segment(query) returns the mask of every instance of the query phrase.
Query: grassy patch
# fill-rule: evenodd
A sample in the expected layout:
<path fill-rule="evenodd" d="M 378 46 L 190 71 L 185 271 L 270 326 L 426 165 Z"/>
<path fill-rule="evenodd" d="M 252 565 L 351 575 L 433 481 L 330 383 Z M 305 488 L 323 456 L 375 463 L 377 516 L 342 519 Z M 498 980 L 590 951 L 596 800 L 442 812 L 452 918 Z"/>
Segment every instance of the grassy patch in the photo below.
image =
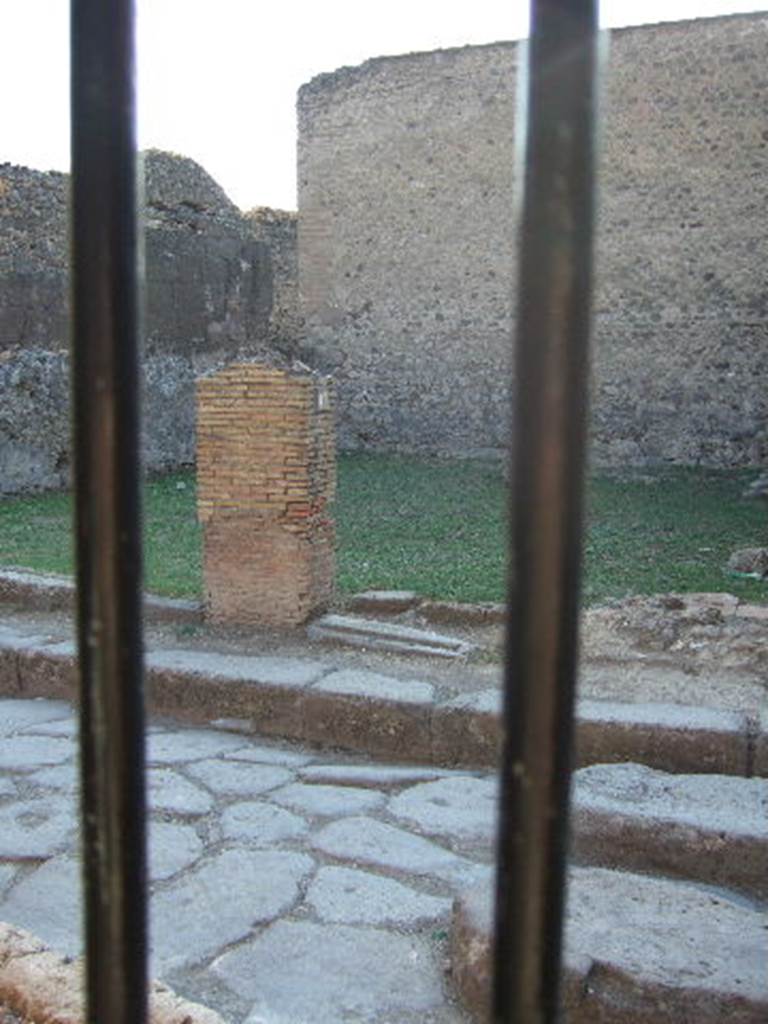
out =
<path fill-rule="evenodd" d="M 472 461 L 435 460 L 377 455 L 342 456 L 337 510 L 339 590 L 346 593 L 373 587 L 411 589 L 436 597 L 466 601 L 499 601 L 504 599 L 505 493 L 498 464 Z M 667 591 L 726 590 L 753 600 L 768 600 L 767 585 L 725 575 L 721 568 L 734 548 L 768 543 L 768 524 L 762 504 L 740 500 L 741 491 L 756 475 L 754 471 L 724 472 L 677 468 L 653 471 L 597 475 L 590 483 L 588 495 L 588 530 L 585 542 L 585 599 L 590 604 L 625 595 Z M 157 593 L 197 597 L 201 591 L 200 536 L 195 517 L 194 474 L 180 473 L 147 483 L 145 501 L 145 550 L 147 588 Z M 66 494 L 0 500 L 0 563 L 62 573 L 72 572 L 71 505 Z"/>

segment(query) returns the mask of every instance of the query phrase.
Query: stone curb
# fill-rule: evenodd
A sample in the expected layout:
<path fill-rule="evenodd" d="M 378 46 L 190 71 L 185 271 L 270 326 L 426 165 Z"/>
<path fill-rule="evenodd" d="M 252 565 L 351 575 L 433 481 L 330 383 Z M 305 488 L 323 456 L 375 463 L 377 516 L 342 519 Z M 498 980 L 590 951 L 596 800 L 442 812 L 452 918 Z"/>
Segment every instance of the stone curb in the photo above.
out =
<path fill-rule="evenodd" d="M 763 916 L 759 911 L 730 902 L 687 884 L 598 868 L 575 868 L 569 879 L 568 917 L 565 932 L 561 1001 L 563 1019 L 572 1024 L 717 1024 L 762 1024 L 768 1017 L 768 976 L 764 970 L 768 948 Z M 451 974 L 462 1002 L 480 1024 L 490 1021 L 492 918 L 490 886 L 477 886 L 455 899 L 451 935 Z M 636 916 L 634 921 L 623 921 L 624 914 Z M 674 955 L 663 943 L 675 948 Z"/>
<path fill-rule="evenodd" d="M 0 603 L 20 605 L 29 610 L 74 612 L 75 586 L 73 578 L 51 574 L 41 574 L 18 570 L 2 569 L 0 573 Z M 145 616 L 154 621 L 198 622 L 202 619 L 203 609 L 199 602 L 166 598 L 146 593 L 143 606 Z"/>
<path fill-rule="evenodd" d="M 83 962 L 61 957 L 28 932 L 0 922 L 0 1001 L 13 1011 L 37 1024 L 84 1024 Z M 158 982 L 151 982 L 149 992 L 149 1024 L 224 1024 L 223 1018 L 208 1008 L 176 996 L 170 988 Z"/>
<path fill-rule="evenodd" d="M 768 780 L 719 775 L 683 775 L 666 773 L 635 764 L 611 765 L 597 764 L 574 773 L 570 852 L 574 863 L 686 879 L 737 891 L 752 899 L 768 901 Z"/>
<path fill-rule="evenodd" d="M 163 650 L 147 655 L 147 690 L 152 711 L 202 723 L 228 718 L 248 721 L 253 733 L 381 756 L 386 759 L 475 768 L 495 768 L 501 740 L 500 695 L 496 689 L 440 701 L 429 683 L 394 679 L 359 670 L 337 671 L 322 662 L 308 659 L 222 655 L 199 651 Z M 577 765 L 631 761 L 669 771 L 734 775 L 768 774 L 768 720 L 765 715 L 664 704 L 626 704 L 582 699 L 577 706 Z M 74 699 L 77 691 L 76 660 L 72 643 L 46 643 L 40 638 L 9 635 L 0 640 L 0 695 Z"/>

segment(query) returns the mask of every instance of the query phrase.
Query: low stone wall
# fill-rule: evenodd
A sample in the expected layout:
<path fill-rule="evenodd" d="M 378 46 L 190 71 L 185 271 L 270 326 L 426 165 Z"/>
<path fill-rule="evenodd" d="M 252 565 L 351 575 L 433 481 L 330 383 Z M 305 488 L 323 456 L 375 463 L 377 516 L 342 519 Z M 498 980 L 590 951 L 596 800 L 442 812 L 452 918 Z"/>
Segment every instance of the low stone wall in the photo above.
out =
<path fill-rule="evenodd" d="M 195 381 L 200 375 L 239 359 L 262 355 L 269 359 L 276 346 L 289 353 L 296 342 L 296 273 L 291 267 L 291 241 L 295 234 L 295 218 L 279 211 L 261 211 L 255 221 L 244 216 L 200 166 L 185 158 L 150 150 L 145 156 L 145 339 L 143 360 L 144 458 L 148 470 L 164 471 L 195 462 Z M 69 481 L 70 457 L 68 299 L 67 176 L 3 164 L 0 170 L 0 494 L 62 486 Z"/>

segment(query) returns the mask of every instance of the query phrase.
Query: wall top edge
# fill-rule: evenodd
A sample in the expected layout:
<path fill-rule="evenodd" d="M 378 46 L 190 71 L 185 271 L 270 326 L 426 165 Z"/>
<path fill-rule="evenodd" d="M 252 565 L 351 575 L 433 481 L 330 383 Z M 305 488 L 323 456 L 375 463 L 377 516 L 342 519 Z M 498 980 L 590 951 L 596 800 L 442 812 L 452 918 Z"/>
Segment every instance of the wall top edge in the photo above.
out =
<path fill-rule="evenodd" d="M 396 65 L 423 64 L 428 58 L 436 64 L 448 64 L 466 54 L 477 54 L 487 51 L 509 50 L 514 56 L 520 40 L 499 40 L 481 44 L 471 44 L 428 51 L 415 51 L 407 53 L 372 57 L 358 65 L 343 66 L 335 70 L 319 74 L 300 86 L 298 93 L 298 105 L 311 102 L 315 98 L 351 87 Z M 710 31 L 719 24 L 728 25 L 740 22 L 751 27 L 763 23 L 768 30 L 768 11 L 755 11 L 751 12 L 614 27 L 608 30 L 613 39 L 640 34 L 670 34 L 682 31 Z"/>

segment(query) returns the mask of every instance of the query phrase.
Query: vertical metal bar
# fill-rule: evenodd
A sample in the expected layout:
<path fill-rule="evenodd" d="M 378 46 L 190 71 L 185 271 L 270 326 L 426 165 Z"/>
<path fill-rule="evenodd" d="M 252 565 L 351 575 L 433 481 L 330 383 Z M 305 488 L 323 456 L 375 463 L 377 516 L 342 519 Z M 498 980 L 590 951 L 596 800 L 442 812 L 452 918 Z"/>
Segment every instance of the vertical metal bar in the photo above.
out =
<path fill-rule="evenodd" d="M 72 110 L 72 334 L 78 587 L 78 632 L 81 679 L 81 760 L 88 1021 L 92 1024 L 141 1024 L 146 1018 L 146 904 L 143 681 L 141 623 L 140 479 L 138 449 L 138 296 L 134 90 L 134 0 L 71 0 Z"/>
<path fill-rule="evenodd" d="M 532 0 L 527 87 L 527 109 L 513 436 L 512 551 L 504 710 L 506 745 L 501 773 L 500 824 L 498 846 L 493 1021 L 520 1024 L 548 1024 L 558 1019 L 559 992 L 576 663 L 587 389 L 593 195 L 593 131 L 597 21 L 596 0 Z"/>

